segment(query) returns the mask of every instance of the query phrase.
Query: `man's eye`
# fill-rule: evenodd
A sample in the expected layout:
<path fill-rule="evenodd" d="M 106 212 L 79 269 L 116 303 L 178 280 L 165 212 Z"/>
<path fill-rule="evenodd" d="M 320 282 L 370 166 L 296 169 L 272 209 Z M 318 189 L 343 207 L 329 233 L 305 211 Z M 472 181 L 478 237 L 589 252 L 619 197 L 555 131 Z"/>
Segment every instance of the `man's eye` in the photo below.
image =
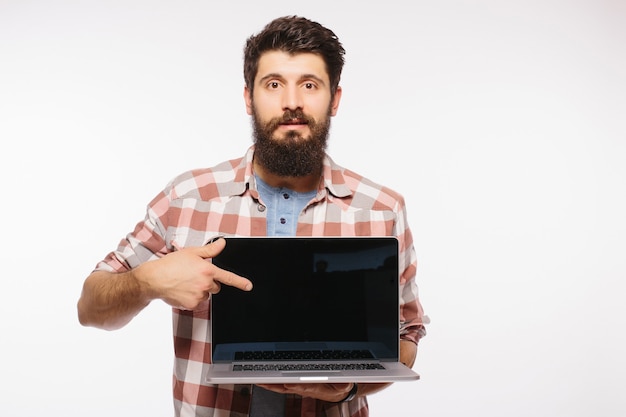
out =
<path fill-rule="evenodd" d="M 314 89 L 315 87 L 316 86 L 312 83 L 305 83 L 305 85 L 304 85 L 306 89 Z"/>
<path fill-rule="evenodd" d="M 270 82 L 269 84 L 269 88 L 274 89 L 278 88 L 279 87 L 279 83 L 277 82 Z"/>

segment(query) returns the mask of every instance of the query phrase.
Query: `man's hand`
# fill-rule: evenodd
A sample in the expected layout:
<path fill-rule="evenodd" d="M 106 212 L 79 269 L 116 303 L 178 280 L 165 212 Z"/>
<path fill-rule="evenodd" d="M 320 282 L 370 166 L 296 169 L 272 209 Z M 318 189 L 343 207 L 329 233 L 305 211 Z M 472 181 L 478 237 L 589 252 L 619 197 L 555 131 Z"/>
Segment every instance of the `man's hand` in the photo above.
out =
<path fill-rule="evenodd" d="M 258 386 L 277 393 L 283 393 L 296 394 L 305 397 L 315 398 L 323 401 L 334 402 L 341 401 L 345 399 L 353 386 L 353 383 L 341 384 L 333 384 L 312 383 L 308 384 L 258 384 Z M 417 345 L 411 341 L 405 340 L 400 340 L 400 361 L 412 369 L 417 353 Z M 389 387 L 392 383 L 365 383 L 358 385 L 358 389 L 357 396 L 365 396 L 370 395 Z"/>
<path fill-rule="evenodd" d="M 334 384 L 312 383 L 307 384 L 258 384 L 258 386 L 274 392 L 285 394 L 295 394 L 304 397 L 308 397 L 329 402 L 339 402 L 346 398 L 348 394 L 353 387 L 353 383 L 338 383 Z"/>
<path fill-rule="evenodd" d="M 147 262 L 130 271 L 119 273 L 103 271 L 94 271 L 85 280 L 82 293 L 77 306 L 80 324 L 111 330 L 118 329 L 124 326 L 154 299 L 161 299 L 175 308 L 194 309 L 207 300 L 210 295 L 219 292 L 222 284 L 248 291 L 252 289 L 252 283 L 247 279 L 213 265 L 208 259 L 220 253 L 225 246 L 225 239 L 221 239 L 209 245 L 182 249 L 155 260 Z"/>
<path fill-rule="evenodd" d="M 133 271 L 133 275 L 147 295 L 153 299 L 161 299 L 173 307 L 193 310 L 209 298 L 210 294 L 219 293 L 222 283 L 246 291 L 252 290 L 252 282 L 245 278 L 217 267 L 207 260 L 219 254 L 224 248 L 226 243 L 225 239 L 220 239 L 206 246 L 185 248 L 167 255 L 160 259 L 144 263 Z"/>

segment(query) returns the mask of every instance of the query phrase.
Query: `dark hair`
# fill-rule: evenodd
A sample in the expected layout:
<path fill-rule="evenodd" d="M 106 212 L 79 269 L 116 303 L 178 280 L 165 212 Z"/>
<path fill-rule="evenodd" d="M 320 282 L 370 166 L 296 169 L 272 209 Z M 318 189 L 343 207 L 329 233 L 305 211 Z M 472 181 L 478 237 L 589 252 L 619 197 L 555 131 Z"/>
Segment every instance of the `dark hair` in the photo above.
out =
<path fill-rule="evenodd" d="M 293 54 L 309 52 L 320 55 L 323 59 L 329 76 L 332 96 L 334 95 L 338 87 L 344 62 L 345 50 L 334 33 L 320 24 L 305 18 L 296 16 L 285 16 L 274 20 L 265 26 L 261 32 L 248 38 L 244 50 L 244 77 L 247 88 L 253 93 L 254 80 L 257 74 L 259 61 L 262 54 L 268 51 L 277 50 Z"/>

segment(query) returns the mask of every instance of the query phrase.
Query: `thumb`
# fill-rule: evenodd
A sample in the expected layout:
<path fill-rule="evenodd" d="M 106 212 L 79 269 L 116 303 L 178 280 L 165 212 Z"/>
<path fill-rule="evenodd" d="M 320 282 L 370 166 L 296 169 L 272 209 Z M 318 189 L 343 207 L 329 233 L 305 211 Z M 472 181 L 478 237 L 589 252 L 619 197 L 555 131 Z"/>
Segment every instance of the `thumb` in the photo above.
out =
<path fill-rule="evenodd" d="M 216 240 L 209 243 L 203 246 L 198 247 L 194 248 L 195 254 L 205 259 L 214 257 L 221 253 L 226 245 L 226 240 L 221 237 Z"/>

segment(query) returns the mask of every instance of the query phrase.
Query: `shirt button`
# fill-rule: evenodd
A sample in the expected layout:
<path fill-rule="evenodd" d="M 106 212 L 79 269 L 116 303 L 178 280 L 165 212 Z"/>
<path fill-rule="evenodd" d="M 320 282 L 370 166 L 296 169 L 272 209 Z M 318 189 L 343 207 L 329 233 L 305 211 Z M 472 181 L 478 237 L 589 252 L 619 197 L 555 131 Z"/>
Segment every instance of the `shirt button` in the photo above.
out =
<path fill-rule="evenodd" d="M 286 223 L 286 219 L 284 218 L 280 218 L 280 222 L 281 224 L 285 224 Z"/>
<path fill-rule="evenodd" d="M 266 210 L 266 206 L 265 206 L 261 204 L 259 204 L 258 207 L 258 211 L 260 212 L 264 212 Z"/>

